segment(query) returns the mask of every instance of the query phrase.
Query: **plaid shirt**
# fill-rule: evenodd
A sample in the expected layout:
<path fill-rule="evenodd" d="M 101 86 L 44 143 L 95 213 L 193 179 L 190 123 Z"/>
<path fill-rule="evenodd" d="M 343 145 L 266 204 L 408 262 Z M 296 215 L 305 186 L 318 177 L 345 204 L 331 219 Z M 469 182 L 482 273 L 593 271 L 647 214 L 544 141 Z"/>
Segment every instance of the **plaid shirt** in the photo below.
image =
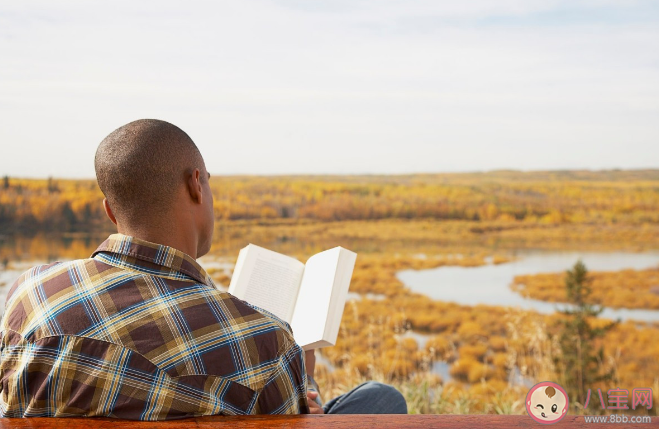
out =
<path fill-rule="evenodd" d="M 270 314 L 215 288 L 210 276 L 189 256 L 170 247 L 155 244 L 118 234 L 109 237 L 89 259 L 38 266 L 24 273 L 10 289 L 1 326 L 0 417 L 57 416 L 100 416 L 146 420 L 158 420 L 217 414 L 308 413 L 304 354 L 293 338 L 288 324 Z"/>

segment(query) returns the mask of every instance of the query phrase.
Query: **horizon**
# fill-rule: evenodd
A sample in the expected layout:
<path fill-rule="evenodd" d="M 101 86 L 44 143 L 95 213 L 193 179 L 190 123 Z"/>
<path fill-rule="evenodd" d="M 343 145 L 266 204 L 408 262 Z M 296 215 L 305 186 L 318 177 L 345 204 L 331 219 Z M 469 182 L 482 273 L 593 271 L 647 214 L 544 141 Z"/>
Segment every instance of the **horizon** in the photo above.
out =
<path fill-rule="evenodd" d="M 369 177 L 376 176 L 393 177 L 416 176 L 457 175 L 468 175 L 506 173 L 526 174 L 543 173 L 598 173 L 651 172 L 655 172 L 659 173 L 659 167 L 638 168 L 615 168 L 593 169 L 584 168 L 566 169 L 533 170 L 511 169 L 504 168 L 502 169 L 461 171 L 448 171 L 396 173 L 295 173 L 269 174 L 243 174 L 239 173 L 233 174 L 221 174 L 210 172 L 211 176 L 211 180 L 218 177 L 223 178 L 250 177 L 333 177 Z M 4 174 L 0 174 L 0 178 L 8 177 L 9 179 L 24 180 L 48 180 L 87 181 L 96 180 L 96 177 L 78 177 L 56 176 L 37 177 L 27 176 L 11 176 Z"/>

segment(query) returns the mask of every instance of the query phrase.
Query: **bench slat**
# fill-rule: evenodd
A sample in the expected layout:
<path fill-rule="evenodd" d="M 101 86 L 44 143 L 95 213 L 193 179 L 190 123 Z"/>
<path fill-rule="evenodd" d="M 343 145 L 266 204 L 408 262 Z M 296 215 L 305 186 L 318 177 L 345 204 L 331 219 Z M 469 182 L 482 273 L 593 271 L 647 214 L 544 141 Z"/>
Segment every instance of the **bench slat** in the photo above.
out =
<path fill-rule="evenodd" d="M 530 426 L 541 426 L 534 422 L 527 415 L 515 416 L 483 415 L 322 415 L 272 416 L 261 415 L 257 416 L 216 416 L 158 422 L 149 422 L 99 418 L 48 418 L 0 419 L 0 429 L 25 429 L 29 428 L 42 429 L 140 429 L 153 428 L 166 429 L 183 428 L 216 429 L 297 428 L 334 429 L 352 427 L 363 429 L 448 428 L 526 428 Z M 647 428 L 659 424 L 659 417 L 652 417 L 652 424 L 586 424 L 582 416 L 567 416 L 561 421 L 551 427 L 598 428 Z"/>

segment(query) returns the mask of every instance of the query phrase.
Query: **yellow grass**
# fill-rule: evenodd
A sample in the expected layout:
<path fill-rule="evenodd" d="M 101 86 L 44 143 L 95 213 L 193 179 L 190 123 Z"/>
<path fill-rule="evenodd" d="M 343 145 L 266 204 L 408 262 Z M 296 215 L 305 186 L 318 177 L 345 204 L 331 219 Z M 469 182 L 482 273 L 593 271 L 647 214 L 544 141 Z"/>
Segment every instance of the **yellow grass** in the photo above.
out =
<path fill-rule="evenodd" d="M 592 279 L 591 288 L 591 303 L 617 308 L 634 308 L 659 309 L 659 267 L 650 269 L 640 270 L 629 269 L 613 272 L 590 272 L 588 277 Z M 564 273 L 546 273 L 542 274 L 516 276 L 512 288 L 526 297 L 554 302 L 565 302 Z"/>
<path fill-rule="evenodd" d="M 396 277 L 396 272 L 403 269 L 422 269 L 446 265 L 473 266 L 483 264 L 489 256 L 500 263 L 513 257 L 509 249 L 532 247 L 569 248 L 576 243 L 599 249 L 627 249 L 654 248 L 659 237 L 659 226 L 630 227 L 623 225 L 556 225 L 549 227 L 539 223 L 491 221 L 486 222 L 423 220 L 417 221 L 391 219 L 379 221 L 314 222 L 272 221 L 239 221 L 218 223 L 212 257 L 233 263 L 239 249 L 250 241 L 304 259 L 312 254 L 338 244 L 359 252 L 350 291 L 361 294 L 364 298 L 347 303 L 337 344 L 320 352 L 336 369 L 331 372 L 320 367 L 317 376 L 324 398 L 328 399 L 368 379 L 375 379 L 396 385 L 405 395 L 413 413 L 524 413 L 523 399 L 528 388 L 510 382 L 510 375 L 518 373 L 530 382 L 560 379 L 552 362 L 561 356 L 554 339 L 558 333 L 560 316 L 548 316 L 491 306 L 464 306 L 438 301 L 411 292 Z M 659 326 L 625 322 L 611 330 L 603 341 L 605 358 L 601 365 L 603 369 L 614 368 L 616 376 L 615 383 L 590 386 L 607 389 L 617 386 L 625 388 L 658 386 L 659 380 Z M 47 239 L 8 238 L 0 248 L 0 257 L 11 265 L 17 260 L 43 260 L 87 257 L 103 238 L 79 237 Z M 431 371 L 433 362 L 447 361 L 452 380 L 445 380 Z M 410 330 L 430 336 L 424 348 L 405 333 Z M 219 284 L 228 285 L 230 275 L 222 270 L 210 270 Z M 385 299 L 367 299 L 365 294 L 381 294 Z"/>

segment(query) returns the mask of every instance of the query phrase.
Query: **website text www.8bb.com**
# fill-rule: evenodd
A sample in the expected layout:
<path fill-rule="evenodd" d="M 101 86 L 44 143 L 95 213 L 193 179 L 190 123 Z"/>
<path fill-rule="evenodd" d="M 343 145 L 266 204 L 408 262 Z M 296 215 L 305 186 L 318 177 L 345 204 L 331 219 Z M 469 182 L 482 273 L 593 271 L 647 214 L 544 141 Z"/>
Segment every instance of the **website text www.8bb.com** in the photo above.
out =
<path fill-rule="evenodd" d="M 629 416 L 622 414 L 610 414 L 612 415 L 588 416 L 584 416 L 585 423 L 626 423 L 652 423 L 651 416 Z"/>

